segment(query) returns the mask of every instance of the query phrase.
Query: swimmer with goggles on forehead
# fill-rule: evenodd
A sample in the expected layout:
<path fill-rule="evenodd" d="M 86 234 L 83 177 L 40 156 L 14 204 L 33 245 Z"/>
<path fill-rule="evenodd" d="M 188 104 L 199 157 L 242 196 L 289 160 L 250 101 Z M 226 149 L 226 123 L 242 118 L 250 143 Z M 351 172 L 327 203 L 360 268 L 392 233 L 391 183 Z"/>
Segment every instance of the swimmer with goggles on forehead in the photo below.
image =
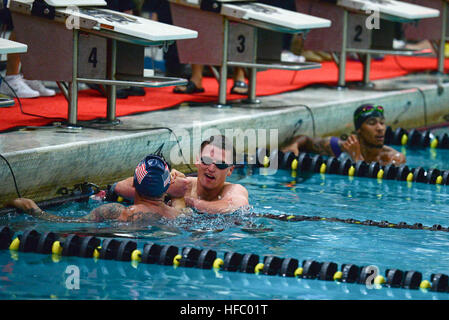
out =
<path fill-rule="evenodd" d="M 354 111 L 353 117 L 354 125 L 356 132 L 348 137 L 347 140 L 342 140 L 336 137 L 313 138 L 303 135 L 294 137 L 282 150 L 284 152 L 292 151 L 297 155 L 301 152 L 310 152 L 323 155 L 338 157 L 344 152 L 355 162 L 361 160 L 368 163 L 373 162 L 377 162 L 381 165 L 392 164 L 398 166 L 406 162 L 405 155 L 398 151 L 384 144 L 386 128 L 384 112 L 384 107 L 376 104 L 363 104 Z"/>

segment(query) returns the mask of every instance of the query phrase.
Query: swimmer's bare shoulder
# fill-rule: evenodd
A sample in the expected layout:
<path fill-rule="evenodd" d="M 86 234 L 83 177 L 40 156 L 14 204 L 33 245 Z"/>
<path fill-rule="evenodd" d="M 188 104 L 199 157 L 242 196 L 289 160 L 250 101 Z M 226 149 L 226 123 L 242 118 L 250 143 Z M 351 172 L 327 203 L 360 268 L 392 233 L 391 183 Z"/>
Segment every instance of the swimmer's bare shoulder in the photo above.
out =
<path fill-rule="evenodd" d="M 401 165 L 406 163 L 406 158 L 404 154 L 398 151 L 391 147 L 387 146 L 383 146 L 383 150 L 382 152 L 381 159 L 384 164 L 388 164 L 390 163 L 396 165 L 396 166 Z"/>
<path fill-rule="evenodd" d="M 146 207 L 138 205 L 134 205 L 127 208 L 123 209 L 121 213 L 117 218 L 118 221 L 123 222 L 132 222 L 143 221 L 148 220 L 154 218 L 154 214 L 147 209 Z"/>
<path fill-rule="evenodd" d="M 124 205 L 117 203 L 109 203 L 100 206 L 92 210 L 90 214 L 84 217 L 83 218 L 87 220 L 99 222 L 107 220 L 113 220 L 117 219 L 120 215 L 126 208 Z"/>
<path fill-rule="evenodd" d="M 222 194 L 221 194 L 223 199 L 232 199 L 233 204 L 237 206 L 245 206 L 249 204 L 248 199 L 248 193 L 247 189 L 243 186 L 239 184 L 235 184 L 227 182 L 226 182 L 223 188 Z"/>

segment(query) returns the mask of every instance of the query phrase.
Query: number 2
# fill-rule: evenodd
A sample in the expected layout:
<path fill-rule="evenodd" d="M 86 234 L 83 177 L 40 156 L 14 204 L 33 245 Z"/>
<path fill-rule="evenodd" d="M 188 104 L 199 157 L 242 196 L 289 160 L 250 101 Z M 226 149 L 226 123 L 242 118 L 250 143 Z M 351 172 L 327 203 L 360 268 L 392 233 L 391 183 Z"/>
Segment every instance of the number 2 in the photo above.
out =
<path fill-rule="evenodd" d="M 354 41 L 357 42 L 362 42 L 362 39 L 360 37 L 363 30 L 362 26 L 361 25 L 357 25 L 355 28 L 356 34 L 354 38 Z"/>

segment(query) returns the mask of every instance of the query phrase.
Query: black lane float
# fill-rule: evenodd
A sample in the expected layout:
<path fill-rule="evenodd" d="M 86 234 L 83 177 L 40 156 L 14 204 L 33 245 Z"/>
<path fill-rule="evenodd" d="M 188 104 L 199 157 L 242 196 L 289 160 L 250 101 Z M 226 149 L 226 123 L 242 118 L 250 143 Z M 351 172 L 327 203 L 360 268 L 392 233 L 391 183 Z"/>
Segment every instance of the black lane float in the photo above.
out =
<path fill-rule="evenodd" d="M 290 170 L 293 172 L 306 172 L 328 174 L 334 174 L 378 179 L 425 183 L 430 184 L 449 185 L 449 170 L 442 171 L 436 168 L 424 169 L 423 167 L 411 168 L 405 164 L 398 166 L 392 164 L 382 165 L 376 162 L 367 163 L 363 161 L 354 162 L 350 159 L 339 159 L 331 156 L 329 157 L 315 154 L 301 153 L 296 157 L 293 152 L 289 151 L 285 153 L 279 150 L 274 150 L 268 153 L 266 149 L 257 149 L 257 157 L 256 166 L 268 168 L 271 163 L 278 163 L 278 169 Z"/>
<path fill-rule="evenodd" d="M 339 271 L 338 265 L 333 262 L 321 262 L 309 259 L 301 262 L 297 259 L 289 257 L 284 258 L 270 255 L 264 257 L 262 262 L 257 254 L 245 254 L 233 252 L 225 252 L 223 258 L 219 258 L 216 251 L 209 249 L 201 249 L 190 247 L 184 247 L 180 252 L 177 246 L 149 243 L 145 244 L 142 250 L 137 249 L 137 242 L 130 240 L 119 240 L 112 238 L 100 239 L 93 236 L 81 237 L 75 234 L 70 234 L 63 239 L 59 239 L 56 233 L 50 232 L 40 233 L 33 229 L 25 230 L 14 238 L 14 233 L 8 226 L 0 227 L 0 249 L 24 252 L 71 256 L 122 261 L 132 261 L 132 263 L 155 264 L 179 267 L 209 269 L 237 272 L 260 274 L 270 276 L 295 277 L 299 278 L 362 284 L 367 285 L 372 283 L 377 286 L 381 286 L 412 289 L 419 289 L 441 292 L 449 292 L 449 276 L 441 273 L 431 274 L 430 280 L 422 280 L 422 273 L 414 270 L 403 271 L 398 269 L 387 269 L 384 276 L 376 272 L 376 266 L 359 266 L 352 264 L 342 264 Z"/>

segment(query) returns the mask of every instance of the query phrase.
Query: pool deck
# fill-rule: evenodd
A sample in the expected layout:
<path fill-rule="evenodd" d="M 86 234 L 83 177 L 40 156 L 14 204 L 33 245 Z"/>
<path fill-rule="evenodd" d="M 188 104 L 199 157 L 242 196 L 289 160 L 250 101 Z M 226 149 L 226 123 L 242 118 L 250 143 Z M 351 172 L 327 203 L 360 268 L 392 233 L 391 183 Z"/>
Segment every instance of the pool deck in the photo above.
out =
<path fill-rule="evenodd" d="M 192 163 L 200 142 L 218 129 L 222 133 L 232 133 L 238 140 L 244 137 L 259 136 L 258 144 L 263 147 L 265 138 L 267 143 L 276 147 L 293 135 L 302 134 L 321 136 L 348 134 L 353 130 L 352 115 L 356 107 L 363 103 L 374 102 L 385 106 L 387 124 L 395 128 L 400 127 L 408 129 L 446 122 L 449 118 L 449 75 L 416 74 L 393 79 L 373 81 L 375 87 L 367 88 L 353 86 L 343 89 L 327 87 L 311 87 L 297 91 L 259 98 L 262 102 L 255 106 L 232 101 L 230 108 L 217 108 L 212 105 L 183 105 L 179 107 L 119 118 L 121 123 L 114 126 L 105 124 L 81 123 L 91 128 L 74 129 L 65 127 L 33 128 L 0 134 L 0 152 L 9 162 L 14 172 L 22 196 L 30 197 L 38 201 L 58 196 L 57 190 L 62 187 L 72 188 L 77 183 L 90 182 L 103 186 L 133 174 L 134 167 L 145 155 L 162 147 L 163 154 L 180 170 L 187 170 L 178 153 L 179 148 L 173 134 L 167 129 L 148 129 L 160 127 L 170 128 L 178 136 L 186 162 Z M 5 162 L 0 168 L 0 208 L 7 200 L 17 197 L 11 173 Z M 235 145 L 238 151 L 252 152 L 244 146 Z"/>

